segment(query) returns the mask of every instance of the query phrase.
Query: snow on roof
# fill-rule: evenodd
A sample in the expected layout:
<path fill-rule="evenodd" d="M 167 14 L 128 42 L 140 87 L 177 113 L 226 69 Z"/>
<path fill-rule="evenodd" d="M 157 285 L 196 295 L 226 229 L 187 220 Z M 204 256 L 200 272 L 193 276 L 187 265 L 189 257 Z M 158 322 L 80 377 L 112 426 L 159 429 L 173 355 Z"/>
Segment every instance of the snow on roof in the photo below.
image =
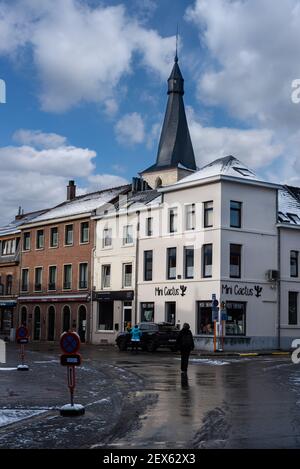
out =
<path fill-rule="evenodd" d="M 34 219 L 34 223 L 55 219 L 69 217 L 81 214 L 87 213 L 87 214 L 108 203 L 112 201 L 116 197 L 123 192 L 132 186 L 126 185 L 118 187 L 111 188 L 77 197 L 73 200 L 65 202 L 57 206 L 40 216 Z"/>
<path fill-rule="evenodd" d="M 175 183 L 174 186 L 199 180 L 212 177 L 221 175 L 235 177 L 240 179 L 244 179 L 259 180 L 256 174 L 243 163 L 236 158 L 232 156 L 226 156 L 226 157 L 217 159 L 211 163 L 199 169 L 199 170 Z"/>
<path fill-rule="evenodd" d="M 299 188 L 292 188 L 288 186 L 283 186 L 278 192 L 278 222 L 282 223 L 286 223 L 290 225 L 300 225 L 300 197 L 297 197 L 297 191 L 299 191 Z"/>
<path fill-rule="evenodd" d="M 40 211 L 32 212 L 28 213 L 21 216 L 21 218 L 15 219 L 8 224 L 2 227 L 0 227 L 0 236 L 6 236 L 8 235 L 20 233 L 20 227 L 25 224 L 26 224 L 46 212 L 46 210 L 38 210 Z"/>

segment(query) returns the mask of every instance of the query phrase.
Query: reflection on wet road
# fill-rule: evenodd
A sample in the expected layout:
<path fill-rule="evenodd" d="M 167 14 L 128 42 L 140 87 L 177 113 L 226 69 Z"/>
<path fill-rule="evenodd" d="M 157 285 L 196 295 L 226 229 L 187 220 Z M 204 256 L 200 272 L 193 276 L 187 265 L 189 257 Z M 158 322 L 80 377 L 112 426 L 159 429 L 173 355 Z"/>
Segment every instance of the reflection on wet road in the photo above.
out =
<path fill-rule="evenodd" d="M 157 400 L 140 417 L 137 428 L 118 440 L 112 442 L 109 447 L 126 448 L 236 448 L 295 448 L 300 446 L 300 366 L 292 364 L 288 357 L 263 357 L 247 359 L 225 359 L 215 360 L 195 359 L 191 360 L 187 380 L 181 379 L 178 356 L 161 352 L 153 355 L 141 353 L 137 356 L 127 353 L 115 354 L 114 364 L 144 377 L 146 384 L 145 393 L 157 395 Z"/>

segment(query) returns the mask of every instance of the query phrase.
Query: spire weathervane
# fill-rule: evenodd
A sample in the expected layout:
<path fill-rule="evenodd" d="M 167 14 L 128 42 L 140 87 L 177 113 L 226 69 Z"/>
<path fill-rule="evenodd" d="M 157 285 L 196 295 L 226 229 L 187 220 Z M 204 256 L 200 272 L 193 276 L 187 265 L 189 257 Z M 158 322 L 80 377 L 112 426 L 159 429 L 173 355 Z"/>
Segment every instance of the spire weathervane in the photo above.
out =
<path fill-rule="evenodd" d="M 179 62 L 178 61 L 178 37 L 179 31 L 178 22 L 177 24 L 176 39 L 176 46 L 175 59 L 175 63 Z"/>

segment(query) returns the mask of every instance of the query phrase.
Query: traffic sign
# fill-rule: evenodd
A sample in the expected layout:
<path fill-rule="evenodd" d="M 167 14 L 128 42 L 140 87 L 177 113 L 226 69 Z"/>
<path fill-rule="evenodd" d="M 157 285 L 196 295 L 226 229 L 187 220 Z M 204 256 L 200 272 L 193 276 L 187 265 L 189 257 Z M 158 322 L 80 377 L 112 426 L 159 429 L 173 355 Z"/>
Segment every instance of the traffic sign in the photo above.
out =
<path fill-rule="evenodd" d="M 28 338 L 29 334 L 28 330 L 25 326 L 21 326 L 17 328 L 16 333 L 16 338 L 17 340 L 20 339 Z"/>
<path fill-rule="evenodd" d="M 67 354 L 73 354 L 77 353 L 80 347 L 80 339 L 79 335 L 75 332 L 65 332 L 61 335 L 60 344 L 61 348 L 64 353 Z"/>
<path fill-rule="evenodd" d="M 79 354 L 62 354 L 61 357 L 61 365 L 66 366 L 80 366 L 81 364 L 81 355 Z"/>
<path fill-rule="evenodd" d="M 26 337 L 22 338 L 17 338 L 17 343 L 20 344 L 28 344 L 29 339 L 27 338 L 29 337 Z"/>

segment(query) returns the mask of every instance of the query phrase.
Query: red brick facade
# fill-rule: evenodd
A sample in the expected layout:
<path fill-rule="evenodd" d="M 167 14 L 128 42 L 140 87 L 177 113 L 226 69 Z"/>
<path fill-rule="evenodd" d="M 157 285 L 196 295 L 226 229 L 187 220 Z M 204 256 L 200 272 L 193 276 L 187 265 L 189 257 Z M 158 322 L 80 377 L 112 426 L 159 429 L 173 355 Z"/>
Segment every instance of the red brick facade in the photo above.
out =
<path fill-rule="evenodd" d="M 91 265 L 92 251 L 94 244 L 94 222 L 88 217 L 70 220 L 50 223 L 46 222 L 42 225 L 21 228 L 21 262 L 19 304 L 19 324 L 26 322 L 32 340 L 58 340 L 63 330 L 70 329 L 76 330 L 81 336 L 82 340 L 88 340 L 88 333 L 87 326 L 90 315 L 91 301 Z M 73 240 L 70 245 L 65 244 L 69 241 Z M 65 239 L 69 232 L 69 240 Z M 81 277 L 79 273 L 81 268 Z"/>

